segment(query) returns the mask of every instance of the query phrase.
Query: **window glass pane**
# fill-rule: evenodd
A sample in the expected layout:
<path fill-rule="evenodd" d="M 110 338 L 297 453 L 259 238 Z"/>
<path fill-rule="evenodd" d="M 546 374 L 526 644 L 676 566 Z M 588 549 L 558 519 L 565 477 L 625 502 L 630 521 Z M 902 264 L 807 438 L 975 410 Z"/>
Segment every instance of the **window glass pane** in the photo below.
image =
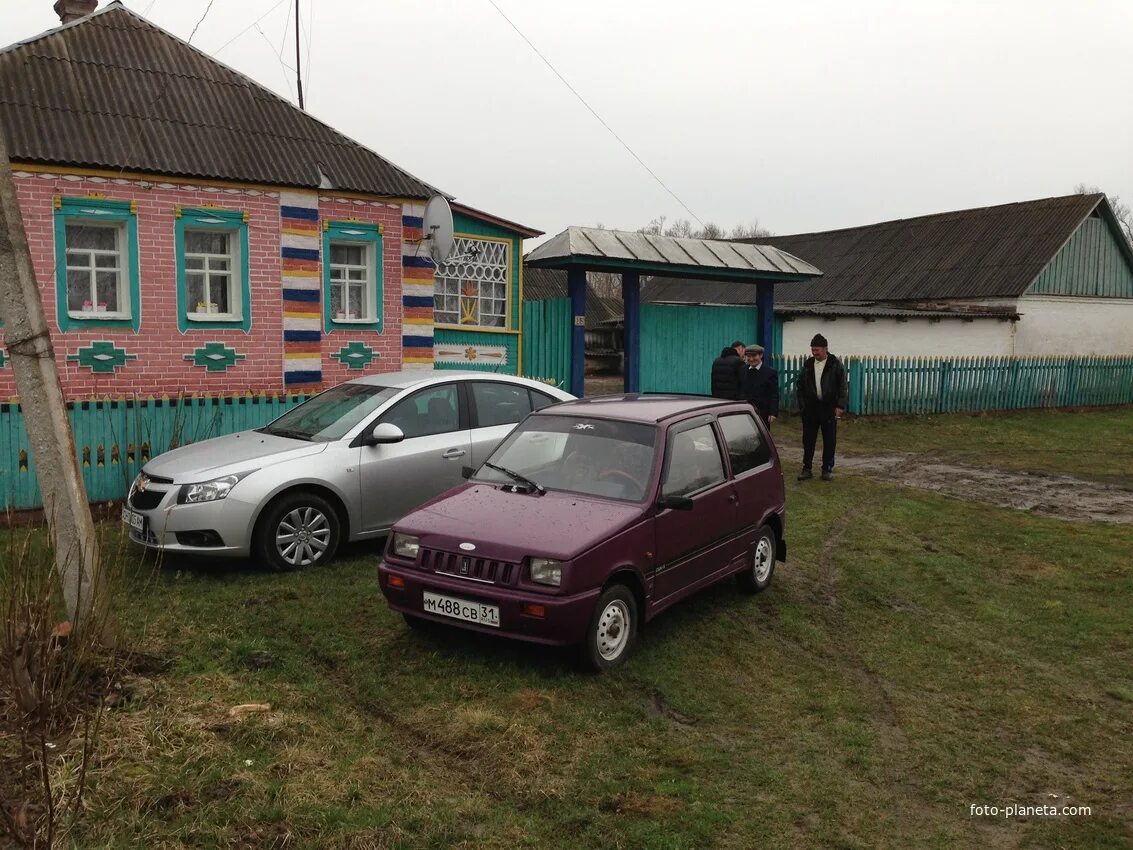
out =
<path fill-rule="evenodd" d="M 342 314 L 344 310 L 343 299 L 343 287 L 340 285 L 333 285 L 331 288 L 331 315 L 336 319 L 344 318 Z"/>
<path fill-rule="evenodd" d="M 331 260 L 332 264 L 346 265 L 364 265 L 366 248 L 360 245 L 338 244 L 331 244 Z"/>
<path fill-rule="evenodd" d="M 203 270 L 205 266 L 204 260 L 201 258 L 186 258 L 185 262 L 187 270 Z"/>
<path fill-rule="evenodd" d="M 113 251 L 117 249 L 117 236 L 116 229 L 112 227 L 69 224 L 66 227 L 66 242 L 69 249 L 81 248 Z"/>
<path fill-rule="evenodd" d="M 187 310 L 191 313 L 202 312 L 205 310 L 204 283 L 205 278 L 203 274 L 195 273 L 186 274 L 186 296 Z"/>
<path fill-rule="evenodd" d="M 105 310 L 109 312 L 115 312 L 119 311 L 118 292 L 118 274 L 114 272 L 100 272 L 96 272 L 96 283 L 97 305 L 105 305 Z"/>
<path fill-rule="evenodd" d="M 532 390 L 530 393 L 532 409 L 539 410 L 551 404 L 556 403 L 556 400 L 550 396 L 540 392 Z"/>
<path fill-rule="evenodd" d="M 214 254 L 229 254 L 229 234 L 224 232 L 185 230 L 185 249 L 187 253 Z"/>
<path fill-rule="evenodd" d="M 210 281 L 212 301 L 215 306 L 215 311 L 221 313 L 230 313 L 230 294 L 229 279 L 227 275 L 222 276 L 212 275 Z"/>
<path fill-rule="evenodd" d="M 365 269 L 348 269 L 347 271 L 348 279 L 352 281 L 361 282 L 366 282 L 367 278 L 367 274 Z"/>
<path fill-rule="evenodd" d="M 351 287 L 349 294 L 349 300 L 348 304 L 349 308 L 350 318 L 359 319 L 366 317 L 366 313 L 364 301 L 364 289 L 357 287 Z"/>
<path fill-rule="evenodd" d="M 118 266 L 118 254 L 113 254 L 109 255 L 105 254 L 98 254 L 94 255 L 95 267 L 105 269 L 116 269 Z"/>
<path fill-rule="evenodd" d="M 474 382 L 470 384 L 477 411 L 477 427 L 488 427 L 497 425 L 518 423 L 531 411 L 530 400 L 527 389 L 523 387 L 504 384 L 484 382 Z"/>
<path fill-rule="evenodd" d="M 662 489 L 663 495 L 689 495 L 724 480 L 723 466 L 715 435 L 709 424 L 675 434 L 671 441 L 664 483 Z"/>
<path fill-rule="evenodd" d="M 761 438 L 752 416 L 745 414 L 722 416 L 719 421 L 725 436 L 734 476 L 770 461 L 770 450 Z"/>
<path fill-rule="evenodd" d="M 82 253 L 68 252 L 66 255 L 66 262 L 69 267 L 89 266 L 91 255 L 87 253 Z"/>
<path fill-rule="evenodd" d="M 213 271 L 227 271 L 230 267 L 230 261 L 227 257 L 223 258 L 213 257 L 209 259 L 209 268 Z"/>
<path fill-rule="evenodd" d="M 450 384 L 421 391 L 398 404 L 382 418 L 382 422 L 390 422 L 400 428 L 407 438 L 417 437 L 450 432 L 458 429 L 459 423 L 456 386 Z"/>
<path fill-rule="evenodd" d="M 67 307 L 69 311 L 81 311 L 85 302 L 89 302 L 91 298 L 90 287 L 90 273 L 85 271 L 78 271 L 68 270 L 67 275 Z"/>

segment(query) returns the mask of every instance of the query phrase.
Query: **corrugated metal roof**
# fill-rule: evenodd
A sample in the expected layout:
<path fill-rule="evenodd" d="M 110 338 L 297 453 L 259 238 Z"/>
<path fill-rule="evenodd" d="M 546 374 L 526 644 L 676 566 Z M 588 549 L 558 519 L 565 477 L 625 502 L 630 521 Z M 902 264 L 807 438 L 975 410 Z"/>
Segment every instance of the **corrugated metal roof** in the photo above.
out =
<path fill-rule="evenodd" d="M 777 248 L 717 240 L 686 239 L 630 232 L 572 226 L 536 248 L 525 258 L 528 267 L 564 268 L 570 265 L 582 265 L 591 270 L 616 270 L 632 262 L 642 273 L 659 272 L 680 273 L 683 277 L 705 279 L 721 278 L 736 279 L 806 280 L 823 274 L 818 268 Z"/>
<path fill-rule="evenodd" d="M 1101 194 L 1060 197 L 931 215 L 833 231 L 760 238 L 823 268 L 824 279 L 809 286 L 787 284 L 776 287 L 776 299 L 795 302 L 842 300 L 896 301 L 942 298 L 948 299 L 1018 297 L 1026 291 L 1081 224 L 1095 209 L 1114 226 L 1112 212 Z M 685 287 L 686 295 L 693 296 L 692 287 Z"/>
<path fill-rule="evenodd" d="M 320 169 L 338 189 L 392 197 L 425 198 L 437 190 L 271 92 L 116 2 L 90 16 L 0 51 L 0 119 L 6 128 L 12 161 L 100 167 L 170 175 L 311 188 L 320 186 Z"/>

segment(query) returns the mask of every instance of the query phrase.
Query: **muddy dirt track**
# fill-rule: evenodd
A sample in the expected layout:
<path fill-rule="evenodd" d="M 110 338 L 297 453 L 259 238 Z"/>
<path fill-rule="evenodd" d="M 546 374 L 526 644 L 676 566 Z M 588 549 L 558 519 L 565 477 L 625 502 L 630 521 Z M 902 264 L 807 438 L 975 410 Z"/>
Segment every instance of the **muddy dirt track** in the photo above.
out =
<path fill-rule="evenodd" d="M 981 468 L 947 463 L 911 454 L 894 453 L 883 455 L 838 455 L 835 473 L 851 473 L 904 486 L 931 491 L 957 498 L 1077 521 L 1097 521 L 1133 524 L 1133 491 L 1068 476 L 1021 472 L 985 467 Z M 796 472 L 801 459 L 801 451 L 795 447 L 779 444 L 778 448 L 788 475 Z"/>

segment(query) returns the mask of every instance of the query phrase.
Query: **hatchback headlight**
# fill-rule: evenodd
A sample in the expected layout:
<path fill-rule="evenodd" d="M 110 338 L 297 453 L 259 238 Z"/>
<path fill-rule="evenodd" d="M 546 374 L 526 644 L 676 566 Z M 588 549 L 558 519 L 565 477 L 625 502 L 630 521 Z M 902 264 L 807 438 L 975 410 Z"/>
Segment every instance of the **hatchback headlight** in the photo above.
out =
<path fill-rule="evenodd" d="M 419 553 L 420 547 L 419 538 L 415 536 L 401 533 L 394 533 L 392 543 L 392 550 L 395 555 L 411 560 L 415 560 Z"/>
<path fill-rule="evenodd" d="M 177 498 L 178 504 L 191 504 L 215 501 L 226 498 L 234 486 L 243 478 L 247 476 L 250 472 L 228 475 L 204 482 L 182 485 Z"/>
<path fill-rule="evenodd" d="M 530 558 L 530 575 L 533 582 L 557 587 L 561 585 L 562 571 L 563 565 L 560 561 L 542 558 Z"/>

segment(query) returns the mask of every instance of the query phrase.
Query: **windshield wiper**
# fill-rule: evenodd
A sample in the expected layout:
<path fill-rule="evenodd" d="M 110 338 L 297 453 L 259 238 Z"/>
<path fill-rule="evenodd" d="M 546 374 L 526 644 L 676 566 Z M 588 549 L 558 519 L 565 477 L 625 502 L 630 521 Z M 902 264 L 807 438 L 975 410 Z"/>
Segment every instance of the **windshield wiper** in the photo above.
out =
<path fill-rule="evenodd" d="M 541 494 L 546 492 L 545 488 L 541 485 L 510 469 L 486 461 L 484 465 L 490 468 L 506 475 L 515 481 L 531 488 Z"/>
<path fill-rule="evenodd" d="M 266 427 L 259 429 L 261 433 L 306 441 L 312 441 L 311 435 L 296 430 L 280 429 L 271 429 Z"/>

